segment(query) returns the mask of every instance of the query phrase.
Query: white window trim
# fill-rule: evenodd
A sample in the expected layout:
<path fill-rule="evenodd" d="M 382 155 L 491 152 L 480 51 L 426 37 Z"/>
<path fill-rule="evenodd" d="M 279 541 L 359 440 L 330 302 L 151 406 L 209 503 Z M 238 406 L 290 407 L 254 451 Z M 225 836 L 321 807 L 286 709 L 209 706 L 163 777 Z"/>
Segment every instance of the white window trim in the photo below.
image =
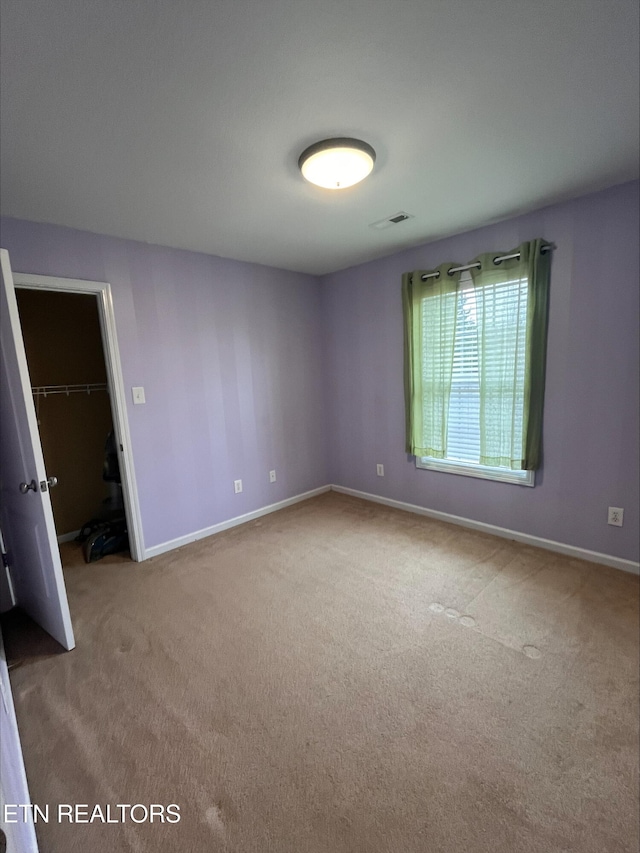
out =
<path fill-rule="evenodd" d="M 486 466 L 473 463 L 458 462 L 450 460 L 427 457 L 416 457 L 416 468 L 432 470 L 466 476 L 531 487 L 535 486 L 535 471 L 520 471 Z"/>

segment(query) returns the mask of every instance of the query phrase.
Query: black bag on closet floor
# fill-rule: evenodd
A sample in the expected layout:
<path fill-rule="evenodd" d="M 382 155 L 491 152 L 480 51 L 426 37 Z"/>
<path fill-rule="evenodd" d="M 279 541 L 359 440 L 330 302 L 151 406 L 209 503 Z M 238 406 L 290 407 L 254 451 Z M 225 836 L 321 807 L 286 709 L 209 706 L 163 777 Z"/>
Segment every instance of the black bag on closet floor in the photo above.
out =
<path fill-rule="evenodd" d="M 128 550 L 129 544 L 125 520 L 107 522 L 102 522 L 92 529 L 84 541 L 83 548 L 84 559 L 88 563 L 96 561 L 107 555 L 117 553 Z M 90 521 L 83 529 L 83 531 L 94 523 Z"/>
<path fill-rule="evenodd" d="M 104 501 L 98 515 L 86 523 L 81 529 L 75 541 L 83 543 L 84 560 L 88 563 L 96 561 L 107 555 L 129 550 L 129 544 L 116 445 L 114 432 L 112 430 L 107 437 L 103 470 L 103 481 L 114 484 L 115 494 Z"/>
<path fill-rule="evenodd" d="M 93 518 L 83 526 L 75 539 L 76 542 L 81 543 L 85 542 L 88 538 L 94 535 L 97 531 L 106 527 L 108 523 L 105 518 Z"/>

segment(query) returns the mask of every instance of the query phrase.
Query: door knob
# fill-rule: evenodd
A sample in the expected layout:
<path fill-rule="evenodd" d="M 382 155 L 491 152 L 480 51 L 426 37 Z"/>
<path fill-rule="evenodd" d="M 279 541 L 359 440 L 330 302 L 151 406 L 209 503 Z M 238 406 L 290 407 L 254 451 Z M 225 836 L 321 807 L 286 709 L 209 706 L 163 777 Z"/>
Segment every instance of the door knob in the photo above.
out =
<path fill-rule="evenodd" d="M 54 487 L 58 484 L 58 478 L 54 476 L 50 476 L 47 481 L 50 489 Z"/>
<path fill-rule="evenodd" d="M 19 487 L 21 493 L 26 494 L 29 490 L 33 490 L 34 492 L 38 492 L 38 485 L 35 480 L 32 480 L 29 484 L 22 482 Z"/>

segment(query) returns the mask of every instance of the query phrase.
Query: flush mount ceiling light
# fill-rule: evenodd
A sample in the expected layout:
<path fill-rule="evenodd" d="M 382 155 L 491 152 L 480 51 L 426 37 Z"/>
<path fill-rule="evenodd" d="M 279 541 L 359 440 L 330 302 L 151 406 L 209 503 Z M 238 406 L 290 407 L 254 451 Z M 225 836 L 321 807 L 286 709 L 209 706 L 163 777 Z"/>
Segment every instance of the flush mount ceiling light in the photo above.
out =
<path fill-rule="evenodd" d="M 308 147 L 300 156 L 298 164 L 304 178 L 308 181 L 323 188 L 334 189 L 344 189 L 360 182 L 372 172 L 376 157 L 375 150 L 368 144 L 360 140 L 349 138 L 333 138 L 320 141 Z"/>

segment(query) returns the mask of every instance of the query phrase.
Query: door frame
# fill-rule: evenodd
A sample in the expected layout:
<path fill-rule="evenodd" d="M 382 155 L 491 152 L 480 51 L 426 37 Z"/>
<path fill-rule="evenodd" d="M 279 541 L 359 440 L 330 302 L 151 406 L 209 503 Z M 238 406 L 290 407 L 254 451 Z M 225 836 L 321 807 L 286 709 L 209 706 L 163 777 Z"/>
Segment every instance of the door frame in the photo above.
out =
<path fill-rule="evenodd" d="M 98 309 L 113 421 L 118 446 L 123 496 L 127 521 L 130 550 L 132 560 L 139 562 L 145 559 L 144 541 L 128 418 L 124 383 L 116 331 L 115 318 L 111 287 L 109 283 L 12 272 L 15 288 L 91 295 L 97 298 Z"/>

